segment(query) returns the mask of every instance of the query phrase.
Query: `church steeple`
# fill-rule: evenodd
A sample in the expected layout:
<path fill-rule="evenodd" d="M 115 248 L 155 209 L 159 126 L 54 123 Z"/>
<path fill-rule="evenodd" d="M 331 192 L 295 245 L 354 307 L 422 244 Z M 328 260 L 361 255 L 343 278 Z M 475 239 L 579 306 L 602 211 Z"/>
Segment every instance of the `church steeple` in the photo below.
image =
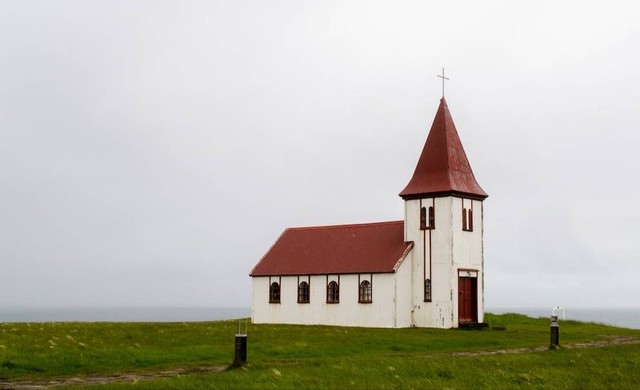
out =
<path fill-rule="evenodd" d="M 421 198 L 455 195 L 482 200 L 488 197 L 476 181 L 448 108 L 446 101 L 443 96 L 436 114 L 428 136 L 412 178 L 404 189 L 399 195 L 405 200 Z"/>

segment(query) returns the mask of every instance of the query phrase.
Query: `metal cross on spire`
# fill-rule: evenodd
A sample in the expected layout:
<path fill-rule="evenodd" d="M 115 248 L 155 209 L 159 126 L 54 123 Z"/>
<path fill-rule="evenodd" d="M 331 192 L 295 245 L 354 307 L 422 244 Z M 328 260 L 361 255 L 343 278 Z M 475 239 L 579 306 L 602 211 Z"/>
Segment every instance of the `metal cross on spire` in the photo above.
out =
<path fill-rule="evenodd" d="M 442 78 L 442 98 L 444 98 L 444 86 L 445 80 L 449 80 L 449 78 L 447 77 L 445 77 L 444 66 L 442 69 L 442 75 L 438 75 L 436 76 Z"/>

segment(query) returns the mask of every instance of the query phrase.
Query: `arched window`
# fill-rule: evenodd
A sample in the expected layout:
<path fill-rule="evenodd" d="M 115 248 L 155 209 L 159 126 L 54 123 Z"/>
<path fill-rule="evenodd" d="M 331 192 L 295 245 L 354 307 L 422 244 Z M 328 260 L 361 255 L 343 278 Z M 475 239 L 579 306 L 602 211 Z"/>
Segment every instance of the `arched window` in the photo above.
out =
<path fill-rule="evenodd" d="M 365 280 L 360 283 L 359 290 L 359 303 L 371 303 L 372 301 L 372 287 L 371 283 L 367 280 Z"/>
<path fill-rule="evenodd" d="M 278 282 L 274 282 L 270 284 L 269 295 L 269 302 L 272 303 L 280 303 L 280 285 Z"/>
<path fill-rule="evenodd" d="M 327 286 L 327 303 L 338 303 L 339 301 L 339 285 L 335 281 L 331 281 Z"/>
<path fill-rule="evenodd" d="M 426 302 L 430 302 L 432 301 L 431 290 L 431 281 L 430 279 L 426 279 L 424 285 L 424 301 Z"/>
<path fill-rule="evenodd" d="M 462 230 L 466 231 L 467 230 L 467 210 L 468 209 L 464 208 L 462 210 Z"/>
<path fill-rule="evenodd" d="M 435 218 L 434 207 L 432 206 L 428 208 L 429 219 L 429 223 L 428 228 L 430 229 L 434 229 L 435 227 Z"/>
<path fill-rule="evenodd" d="M 310 288 L 309 284 L 305 281 L 302 281 L 298 286 L 298 303 L 309 303 L 310 301 Z"/>
<path fill-rule="evenodd" d="M 431 206 L 427 209 L 426 207 L 422 207 L 420 211 L 420 230 L 432 229 L 436 228 L 435 227 L 435 221 L 434 208 L 435 207 Z M 426 216 L 428 212 L 428 217 Z"/>
<path fill-rule="evenodd" d="M 463 208 L 462 213 L 462 230 L 467 231 L 473 231 L 473 213 L 472 209 L 469 209 Z"/>

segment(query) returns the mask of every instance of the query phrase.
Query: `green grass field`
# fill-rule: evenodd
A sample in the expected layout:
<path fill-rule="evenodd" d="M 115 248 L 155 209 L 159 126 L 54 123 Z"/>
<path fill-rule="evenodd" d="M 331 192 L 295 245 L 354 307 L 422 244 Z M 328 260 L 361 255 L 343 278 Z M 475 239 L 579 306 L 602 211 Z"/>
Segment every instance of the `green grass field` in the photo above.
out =
<path fill-rule="evenodd" d="M 136 387 L 147 388 L 464 388 L 637 388 L 640 381 L 640 344 L 634 343 L 601 347 L 568 348 L 579 343 L 609 342 L 623 338 L 640 340 L 640 331 L 572 321 L 561 321 L 561 349 L 555 350 L 530 351 L 526 349 L 549 345 L 549 321 L 513 314 L 489 315 L 485 318 L 494 329 L 477 331 L 426 329 L 381 329 L 316 326 L 248 325 L 248 364 L 244 367 L 216 373 L 194 374 L 134 382 Z M 0 323 L 0 381 L 47 380 L 62 378 L 110 375 L 124 372 L 141 374 L 179 368 L 187 369 L 202 366 L 228 365 L 233 358 L 236 321 L 181 323 Z M 490 353 L 488 352 L 525 348 L 519 353 Z M 130 387 L 131 383 L 102 385 L 111 388 Z"/>

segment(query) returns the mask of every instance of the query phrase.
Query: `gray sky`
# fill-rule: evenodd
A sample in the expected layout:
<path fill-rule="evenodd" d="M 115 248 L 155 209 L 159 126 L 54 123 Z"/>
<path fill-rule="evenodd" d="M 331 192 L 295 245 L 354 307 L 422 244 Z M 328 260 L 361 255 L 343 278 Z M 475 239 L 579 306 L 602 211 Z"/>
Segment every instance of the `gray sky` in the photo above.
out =
<path fill-rule="evenodd" d="M 0 306 L 250 306 L 250 271 L 285 227 L 397 220 L 403 217 L 403 202 L 397 195 L 410 179 L 438 104 L 442 86 L 436 76 L 444 65 L 449 78 L 446 97 L 478 182 L 490 196 L 485 202 L 486 306 L 636 306 L 639 289 L 640 186 L 637 164 L 640 116 L 640 26 L 635 2 L 537 2 L 214 1 L 15 1 L 0 1 Z"/>

